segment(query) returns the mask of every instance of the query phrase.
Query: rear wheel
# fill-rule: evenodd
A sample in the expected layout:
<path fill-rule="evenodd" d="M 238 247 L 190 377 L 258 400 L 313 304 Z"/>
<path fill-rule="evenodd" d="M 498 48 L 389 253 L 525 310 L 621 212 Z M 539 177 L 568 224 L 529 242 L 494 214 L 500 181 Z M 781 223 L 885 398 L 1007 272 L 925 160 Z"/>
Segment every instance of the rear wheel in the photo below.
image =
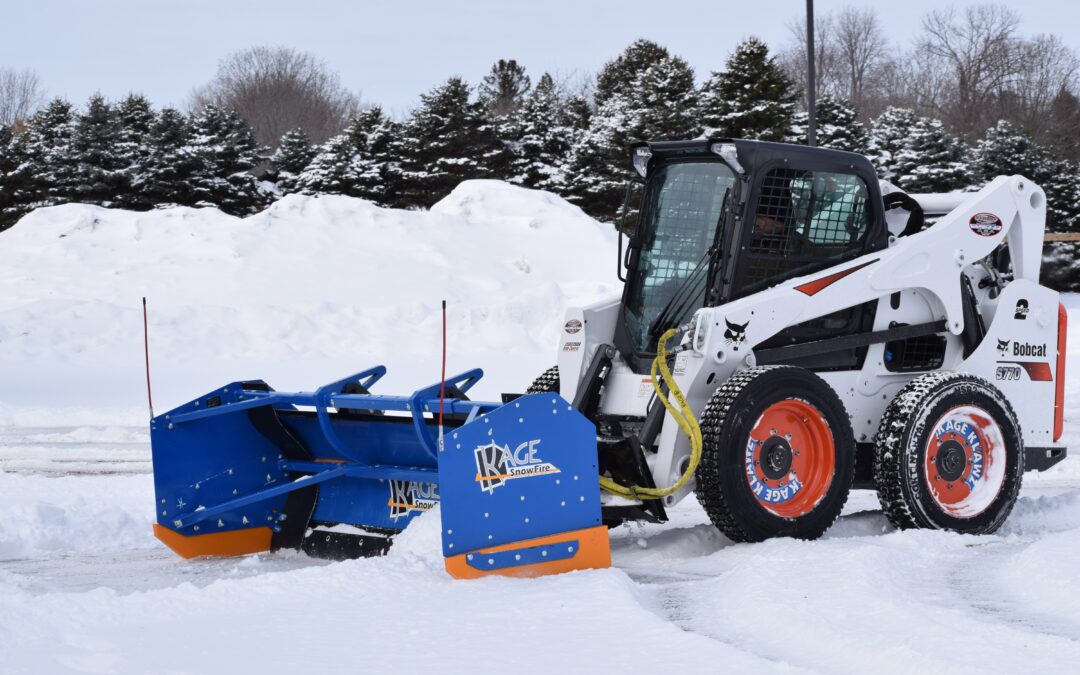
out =
<path fill-rule="evenodd" d="M 553 366 L 536 378 L 526 391 L 527 394 L 553 392 L 558 393 L 560 390 L 560 383 L 559 370 L 558 366 Z"/>
<path fill-rule="evenodd" d="M 855 446 L 848 416 L 837 394 L 820 377 L 804 369 L 788 366 L 755 367 L 735 374 L 714 393 L 701 416 L 704 448 L 697 474 L 697 495 L 714 524 L 734 541 L 757 541 L 781 535 L 809 539 L 819 537 L 838 517 L 848 496 L 854 472 Z"/>
<path fill-rule="evenodd" d="M 1013 507 L 1021 485 L 1024 457 L 1021 431 L 1008 401 L 995 387 L 980 378 L 960 373 L 932 373 L 916 378 L 897 394 L 883 416 L 876 440 L 874 473 L 879 499 L 889 520 L 898 528 L 946 529 L 973 534 L 992 533 L 1002 524 Z"/>

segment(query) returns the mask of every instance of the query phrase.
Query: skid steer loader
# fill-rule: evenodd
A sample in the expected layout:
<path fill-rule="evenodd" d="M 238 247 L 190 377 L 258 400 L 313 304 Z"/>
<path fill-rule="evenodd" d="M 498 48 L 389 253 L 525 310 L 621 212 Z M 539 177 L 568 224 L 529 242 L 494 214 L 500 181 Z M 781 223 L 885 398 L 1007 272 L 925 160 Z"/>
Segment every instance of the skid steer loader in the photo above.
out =
<path fill-rule="evenodd" d="M 764 142 L 714 139 L 634 144 L 630 156 L 642 191 L 633 225 L 620 228 L 618 272 L 625 285 L 621 299 L 567 310 L 555 365 L 522 394 L 482 403 L 466 396 L 482 371 L 469 371 L 400 397 L 371 393 L 385 369 L 378 366 L 307 393 L 276 392 L 262 381 L 234 382 L 151 420 L 159 538 L 183 556 L 238 554 L 290 547 L 332 557 L 379 554 L 415 515 L 439 505 L 447 571 L 459 578 L 490 574 L 535 575 L 610 565 L 606 527 L 628 520 L 665 521 L 670 507 L 694 492 L 715 525 L 735 542 L 782 536 L 817 538 L 835 521 L 852 487 L 876 489 L 887 517 L 894 525 L 986 534 L 1000 526 L 1012 508 L 1025 470 L 1044 470 L 1062 459 L 1066 317 L 1057 293 L 1038 284 L 1045 214 L 1045 193 L 1023 176 L 1000 176 L 976 193 L 918 196 L 880 185 L 868 159 L 846 152 Z"/>

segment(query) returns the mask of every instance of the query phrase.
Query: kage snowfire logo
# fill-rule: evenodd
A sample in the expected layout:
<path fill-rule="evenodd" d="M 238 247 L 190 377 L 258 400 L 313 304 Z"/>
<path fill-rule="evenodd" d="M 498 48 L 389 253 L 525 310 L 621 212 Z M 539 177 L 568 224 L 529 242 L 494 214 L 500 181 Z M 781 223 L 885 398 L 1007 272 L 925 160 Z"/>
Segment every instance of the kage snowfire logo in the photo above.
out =
<path fill-rule="evenodd" d="M 512 451 L 508 445 L 499 445 L 494 442 L 475 448 L 475 455 L 477 470 L 475 481 L 479 483 L 482 491 L 493 493 L 495 488 L 503 486 L 509 480 L 557 473 L 561 471 L 554 465 L 540 459 L 538 447 L 541 441 L 537 439 L 521 443 Z"/>
<path fill-rule="evenodd" d="M 427 511 L 439 503 L 439 497 L 436 484 L 405 481 L 389 480 L 390 497 L 388 503 L 390 511 L 390 519 L 395 520 L 407 516 L 414 511 Z"/>

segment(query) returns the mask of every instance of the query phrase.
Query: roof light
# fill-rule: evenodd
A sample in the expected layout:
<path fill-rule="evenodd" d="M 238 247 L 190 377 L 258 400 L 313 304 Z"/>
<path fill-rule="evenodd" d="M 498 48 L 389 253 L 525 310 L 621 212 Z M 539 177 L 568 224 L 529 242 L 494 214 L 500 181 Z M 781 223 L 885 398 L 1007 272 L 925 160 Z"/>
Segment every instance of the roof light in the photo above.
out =
<path fill-rule="evenodd" d="M 646 178 L 648 163 L 652 156 L 652 152 L 648 146 L 639 146 L 634 149 L 632 161 L 634 168 L 642 178 Z"/>
<path fill-rule="evenodd" d="M 737 151 L 736 147 L 734 143 L 727 143 L 717 142 L 710 145 L 710 150 L 721 157 L 725 162 L 740 174 L 746 173 L 738 160 Z"/>

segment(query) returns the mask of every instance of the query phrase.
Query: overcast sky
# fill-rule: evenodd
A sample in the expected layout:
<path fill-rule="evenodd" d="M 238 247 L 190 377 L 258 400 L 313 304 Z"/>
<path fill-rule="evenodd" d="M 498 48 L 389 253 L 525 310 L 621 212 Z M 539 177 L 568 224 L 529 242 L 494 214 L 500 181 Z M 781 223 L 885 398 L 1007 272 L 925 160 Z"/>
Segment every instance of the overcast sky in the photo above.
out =
<path fill-rule="evenodd" d="M 49 95 L 63 95 L 81 104 L 95 90 L 113 98 L 138 90 L 160 105 L 183 105 L 193 87 L 211 78 L 219 58 L 237 49 L 260 44 L 284 45 L 313 52 L 339 72 L 345 85 L 361 92 L 365 101 L 379 103 L 395 114 L 402 114 L 417 102 L 419 93 L 457 73 L 475 84 L 497 58 L 517 58 L 535 78 L 543 71 L 593 72 L 638 36 L 655 40 L 688 60 L 702 78 L 708 70 L 720 68 L 734 44 L 747 35 L 758 35 L 774 47 L 789 40 L 788 22 L 806 7 L 802 0 L 703 1 L 655 0 L 513 0 L 321 1 L 243 0 L 119 1 L 4 0 L 0 67 L 31 68 L 40 75 Z M 1009 2 L 1023 14 L 1023 33 L 1055 32 L 1069 44 L 1080 48 L 1080 12 L 1071 0 Z M 849 4 L 874 5 L 895 41 L 908 43 L 917 30 L 922 14 L 945 3 L 926 0 L 883 2 L 816 0 L 819 13 Z"/>

